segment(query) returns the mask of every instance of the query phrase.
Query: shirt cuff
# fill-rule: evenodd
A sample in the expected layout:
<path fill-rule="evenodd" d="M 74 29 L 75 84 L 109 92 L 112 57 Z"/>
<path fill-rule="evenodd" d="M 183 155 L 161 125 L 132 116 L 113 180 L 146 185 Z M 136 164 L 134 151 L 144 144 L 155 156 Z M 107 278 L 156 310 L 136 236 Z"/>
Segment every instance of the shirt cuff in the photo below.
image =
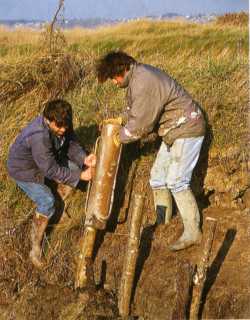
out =
<path fill-rule="evenodd" d="M 124 144 L 133 142 L 141 138 L 138 136 L 133 135 L 126 127 L 122 127 L 120 131 L 120 139 L 121 143 L 125 143 Z"/>

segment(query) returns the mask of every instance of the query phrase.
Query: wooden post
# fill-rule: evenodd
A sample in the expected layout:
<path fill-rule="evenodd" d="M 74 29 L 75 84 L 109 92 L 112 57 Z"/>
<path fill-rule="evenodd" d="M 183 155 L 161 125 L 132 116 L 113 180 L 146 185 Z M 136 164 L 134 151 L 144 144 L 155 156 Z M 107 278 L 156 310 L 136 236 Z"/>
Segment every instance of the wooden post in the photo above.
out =
<path fill-rule="evenodd" d="M 201 301 L 202 293 L 206 279 L 209 260 L 213 240 L 217 222 L 217 220 L 213 218 L 209 217 L 206 218 L 207 229 L 208 229 L 203 251 L 203 255 L 201 260 L 197 267 L 197 269 L 196 273 L 194 277 L 194 281 L 195 287 L 194 285 L 193 300 L 191 305 L 190 318 L 192 320 L 198 320 L 199 314 L 200 305 Z"/>
<path fill-rule="evenodd" d="M 138 159 L 136 160 L 134 160 L 131 167 L 127 181 L 127 184 L 125 190 L 125 195 L 123 207 L 119 214 L 118 221 L 120 224 L 125 222 L 127 218 L 127 211 L 129 207 L 129 203 L 131 199 L 131 195 L 133 186 L 133 182 L 137 167 L 138 163 Z"/>
<path fill-rule="evenodd" d="M 92 258 L 92 254 L 95 242 L 97 230 L 92 227 L 87 226 L 84 230 L 84 234 L 81 240 L 80 250 L 80 254 L 78 260 L 75 283 L 75 288 L 81 287 L 86 287 L 90 280 L 88 277 L 87 267 L 89 264 L 89 262 Z"/>
<path fill-rule="evenodd" d="M 142 221 L 143 211 L 142 212 L 143 207 L 144 197 L 141 195 L 135 194 L 133 198 L 131 210 L 131 224 L 130 229 L 127 249 L 123 270 L 120 289 L 119 294 L 119 301 L 118 305 L 119 309 L 119 312 L 122 317 L 128 317 L 130 310 L 130 303 L 133 285 L 136 266 L 137 259 L 139 250 L 140 238 L 140 230 Z"/>
<path fill-rule="evenodd" d="M 176 297 L 175 304 L 172 315 L 172 320 L 183 320 L 188 318 L 188 309 L 190 304 L 191 298 L 191 291 L 193 275 L 193 268 L 189 262 L 187 261 L 179 261 L 177 268 L 176 281 Z"/>

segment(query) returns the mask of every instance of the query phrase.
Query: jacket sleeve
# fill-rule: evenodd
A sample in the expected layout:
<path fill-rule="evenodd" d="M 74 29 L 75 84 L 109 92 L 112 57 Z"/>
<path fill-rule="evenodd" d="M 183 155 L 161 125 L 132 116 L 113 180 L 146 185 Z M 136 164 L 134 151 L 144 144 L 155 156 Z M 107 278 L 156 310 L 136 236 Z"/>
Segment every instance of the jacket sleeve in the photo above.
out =
<path fill-rule="evenodd" d="M 126 125 L 121 129 L 120 134 L 120 139 L 122 143 L 129 143 L 135 141 L 139 139 L 144 135 L 152 131 L 158 119 L 162 109 L 161 96 L 159 91 L 156 85 L 152 85 L 152 81 L 148 81 L 147 79 L 142 79 L 138 78 L 135 83 L 131 89 L 131 96 L 130 103 L 128 100 L 128 106 L 130 111 L 128 113 L 128 121 Z"/>
<path fill-rule="evenodd" d="M 86 158 L 86 153 L 80 145 L 74 132 L 72 132 L 70 136 L 69 145 L 67 155 L 70 160 L 77 164 L 79 168 L 81 168 L 83 167 L 85 156 Z"/>
<path fill-rule="evenodd" d="M 62 183 L 75 187 L 78 183 L 80 179 L 81 169 L 73 171 L 66 167 L 60 166 L 58 164 L 53 153 L 52 145 L 49 136 L 45 136 L 42 134 L 36 134 L 29 138 L 29 144 L 31 148 L 32 157 L 36 164 L 39 169 L 40 169 L 44 176 L 52 180 L 55 180 Z"/>

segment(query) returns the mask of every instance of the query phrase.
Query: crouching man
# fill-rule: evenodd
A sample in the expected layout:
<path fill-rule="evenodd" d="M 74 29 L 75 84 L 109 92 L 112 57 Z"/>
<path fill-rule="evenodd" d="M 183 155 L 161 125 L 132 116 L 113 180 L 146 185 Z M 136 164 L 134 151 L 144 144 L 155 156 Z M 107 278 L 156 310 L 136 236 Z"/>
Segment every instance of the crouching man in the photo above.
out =
<path fill-rule="evenodd" d="M 67 185 L 71 187 L 75 188 L 80 180 L 89 181 L 92 177 L 92 169 L 95 165 L 96 159 L 94 154 L 87 155 L 77 141 L 73 128 L 72 117 L 72 107 L 68 102 L 59 99 L 57 100 L 49 101 L 45 106 L 43 113 L 37 117 L 22 130 L 10 148 L 7 165 L 10 176 L 14 179 L 17 184 L 36 205 L 36 213 L 33 219 L 31 233 L 32 248 L 30 252 L 30 258 L 35 267 L 40 268 L 44 265 L 41 258 L 41 243 L 49 220 L 55 212 L 55 199 L 51 190 L 45 183 L 45 178 Z"/>
<path fill-rule="evenodd" d="M 153 131 L 154 127 L 158 125 L 158 133 L 163 140 L 151 172 L 150 184 L 153 190 L 154 201 L 157 217 L 156 224 L 169 223 L 172 213 L 172 194 L 175 200 L 183 221 L 184 231 L 181 237 L 169 248 L 174 251 L 183 249 L 200 242 L 201 236 L 200 225 L 200 216 L 196 200 L 190 188 L 190 183 L 193 170 L 198 160 L 205 132 L 205 121 L 200 107 L 180 85 L 164 71 L 152 66 L 139 63 L 132 57 L 123 52 L 110 52 L 99 60 L 96 67 L 99 83 L 110 79 L 121 88 L 127 88 L 127 122 L 116 138 L 117 143 L 130 143 Z"/>

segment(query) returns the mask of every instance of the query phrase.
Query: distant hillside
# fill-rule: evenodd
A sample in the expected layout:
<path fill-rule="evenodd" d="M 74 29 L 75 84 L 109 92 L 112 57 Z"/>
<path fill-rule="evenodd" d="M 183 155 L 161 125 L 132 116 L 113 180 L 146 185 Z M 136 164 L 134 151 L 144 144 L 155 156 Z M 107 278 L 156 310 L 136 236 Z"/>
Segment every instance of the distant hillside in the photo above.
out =
<path fill-rule="evenodd" d="M 101 0 L 97 1 L 89 0 L 65 0 L 65 14 L 67 18 L 71 19 L 73 18 L 82 19 L 98 17 L 102 17 L 106 19 L 119 19 L 141 17 L 150 15 L 154 15 L 158 16 L 167 12 L 177 12 L 184 15 L 188 14 L 209 13 L 214 12 L 218 14 L 223 14 L 227 12 L 237 12 L 241 10 L 248 10 L 248 1 L 244 0 L 222 0 L 218 1 L 214 0 L 202 0 L 204 1 L 192 0 L 187 1 L 179 0 L 172 1 L 160 0 L 125 0 L 121 1 L 113 0 Z M 0 19 L 35 19 L 48 20 L 52 18 L 58 4 L 59 0 L 45 0 L 41 1 L 27 0 L 1 0 Z"/>
<path fill-rule="evenodd" d="M 205 15 L 201 14 L 195 15 L 182 15 L 175 13 L 166 13 L 158 16 L 156 15 L 150 15 L 145 17 L 129 19 L 108 19 L 100 18 L 78 19 L 61 19 L 59 22 L 60 27 L 65 28 L 81 27 L 88 28 L 94 28 L 98 26 L 111 25 L 123 22 L 143 20 L 147 19 L 150 20 L 168 20 L 183 19 L 189 21 L 200 23 L 205 23 L 216 19 L 216 14 L 209 14 Z M 10 27 L 14 27 L 14 28 L 23 26 L 27 27 L 38 28 L 38 29 L 43 27 L 45 23 L 49 23 L 49 21 L 41 20 L 26 20 L 22 19 L 20 20 L 0 20 L 0 25 L 4 25 Z"/>

